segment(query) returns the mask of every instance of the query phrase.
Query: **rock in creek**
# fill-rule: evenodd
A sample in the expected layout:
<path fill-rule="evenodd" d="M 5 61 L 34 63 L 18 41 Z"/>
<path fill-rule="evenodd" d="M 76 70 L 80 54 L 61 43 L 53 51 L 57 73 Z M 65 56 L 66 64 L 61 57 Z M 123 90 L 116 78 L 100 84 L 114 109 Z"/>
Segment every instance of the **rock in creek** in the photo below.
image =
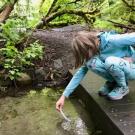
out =
<path fill-rule="evenodd" d="M 30 76 L 26 73 L 21 73 L 20 77 L 17 78 L 17 84 L 22 85 L 27 85 L 31 84 L 32 80 Z"/>

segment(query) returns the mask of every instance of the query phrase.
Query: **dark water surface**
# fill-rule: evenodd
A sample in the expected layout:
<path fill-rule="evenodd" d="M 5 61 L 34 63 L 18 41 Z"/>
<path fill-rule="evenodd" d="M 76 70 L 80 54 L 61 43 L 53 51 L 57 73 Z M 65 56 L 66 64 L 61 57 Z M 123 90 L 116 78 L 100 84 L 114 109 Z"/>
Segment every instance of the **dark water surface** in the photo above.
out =
<path fill-rule="evenodd" d="M 94 128 L 91 120 L 87 113 L 76 99 L 67 100 L 65 103 L 64 110 L 63 110 L 67 117 L 71 119 L 70 123 L 64 120 L 60 113 L 58 113 L 55 109 L 55 103 L 60 95 L 60 93 L 55 91 L 51 89 L 46 88 L 39 92 L 34 91 L 36 90 L 31 90 L 26 96 L 18 97 L 11 97 L 1 98 L 0 101 L 0 135 L 92 135 L 90 134 L 96 135 L 96 133 L 92 133 L 94 130 Z"/>

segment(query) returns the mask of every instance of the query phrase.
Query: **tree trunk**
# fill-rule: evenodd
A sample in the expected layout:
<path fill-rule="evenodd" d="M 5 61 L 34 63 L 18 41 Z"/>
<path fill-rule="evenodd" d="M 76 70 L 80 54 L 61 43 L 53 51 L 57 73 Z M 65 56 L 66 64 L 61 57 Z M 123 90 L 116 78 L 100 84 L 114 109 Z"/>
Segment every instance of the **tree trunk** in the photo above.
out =
<path fill-rule="evenodd" d="M 8 3 L 3 9 L 0 13 L 0 23 L 3 23 L 7 18 L 8 20 L 8 18 L 10 14 L 14 8 L 14 6 L 18 0 L 15 0 L 14 3 Z"/>

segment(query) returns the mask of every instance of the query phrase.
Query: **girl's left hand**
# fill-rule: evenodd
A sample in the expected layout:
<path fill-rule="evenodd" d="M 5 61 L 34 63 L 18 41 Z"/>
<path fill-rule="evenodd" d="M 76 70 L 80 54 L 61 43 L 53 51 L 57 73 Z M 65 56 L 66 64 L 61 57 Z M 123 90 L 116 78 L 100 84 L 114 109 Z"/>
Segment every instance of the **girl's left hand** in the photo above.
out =
<path fill-rule="evenodd" d="M 129 63 L 133 63 L 133 59 L 130 57 L 124 57 L 123 59 L 129 62 Z"/>

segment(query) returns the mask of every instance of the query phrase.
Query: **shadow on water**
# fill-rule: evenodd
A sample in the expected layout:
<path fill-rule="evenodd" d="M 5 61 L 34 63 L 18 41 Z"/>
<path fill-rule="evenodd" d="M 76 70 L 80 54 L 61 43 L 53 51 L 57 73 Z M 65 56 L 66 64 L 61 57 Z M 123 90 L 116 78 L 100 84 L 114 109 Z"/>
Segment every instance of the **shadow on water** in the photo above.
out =
<path fill-rule="evenodd" d="M 47 88 L 45 88 L 40 91 L 31 90 L 25 95 L 17 97 L 5 97 L 0 99 L 0 135 L 27 135 L 25 134 L 32 135 L 101 135 L 101 133 L 99 133 L 95 132 L 91 119 L 88 115 L 88 114 L 78 101 L 76 98 L 70 99 L 72 100 L 67 100 L 64 107 L 64 111 L 67 117 L 69 117 L 72 121 L 69 123 L 63 119 L 63 118 L 60 113 L 58 113 L 55 109 L 55 103 L 60 95 L 60 91 L 62 92 L 62 90 L 57 91 Z"/>

